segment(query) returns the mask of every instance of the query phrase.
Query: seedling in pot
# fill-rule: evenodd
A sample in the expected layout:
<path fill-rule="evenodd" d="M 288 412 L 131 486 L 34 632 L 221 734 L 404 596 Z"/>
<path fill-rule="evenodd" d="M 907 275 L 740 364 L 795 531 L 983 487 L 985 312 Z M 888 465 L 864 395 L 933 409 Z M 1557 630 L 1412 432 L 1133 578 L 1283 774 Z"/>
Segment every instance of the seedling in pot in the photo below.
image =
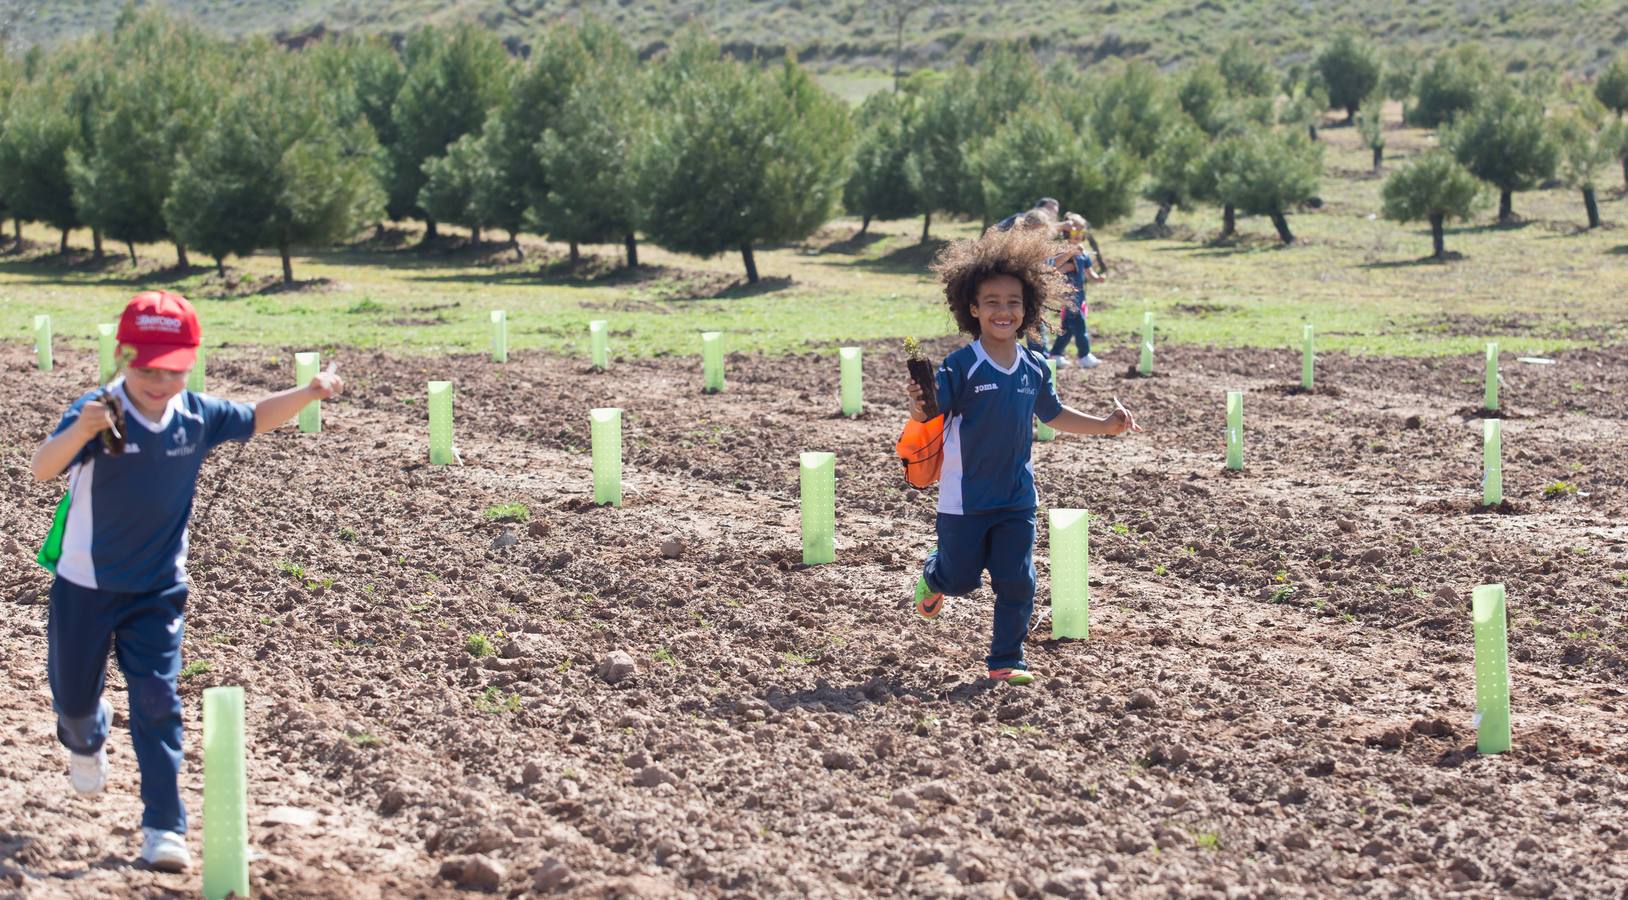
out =
<path fill-rule="evenodd" d="M 921 391 L 925 415 L 930 420 L 939 415 L 939 409 L 936 400 L 936 382 L 934 376 L 935 366 L 927 358 L 918 341 L 913 337 L 906 337 L 904 346 L 907 357 L 907 368 L 911 378 Z"/>

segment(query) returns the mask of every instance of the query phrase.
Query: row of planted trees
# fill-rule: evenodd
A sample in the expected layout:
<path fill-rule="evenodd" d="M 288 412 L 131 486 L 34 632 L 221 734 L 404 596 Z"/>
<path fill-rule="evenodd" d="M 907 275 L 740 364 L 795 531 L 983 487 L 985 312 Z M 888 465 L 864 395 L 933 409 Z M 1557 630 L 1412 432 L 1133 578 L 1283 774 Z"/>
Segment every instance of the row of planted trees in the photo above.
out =
<path fill-rule="evenodd" d="M 848 111 L 797 66 L 758 67 L 727 60 L 705 36 L 687 31 L 657 64 L 642 66 L 613 30 L 597 22 L 553 28 L 525 61 L 513 59 L 493 34 L 472 25 L 415 31 L 399 48 L 382 39 L 346 37 L 293 53 L 263 40 L 229 45 L 159 13 L 127 11 L 112 33 L 19 61 L 0 61 L 0 211 L 20 222 L 37 220 L 62 230 L 91 228 L 98 255 L 105 239 L 127 245 L 171 241 L 183 266 L 191 249 L 217 261 L 269 247 L 281 251 L 284 279 L 292 281 L 292 247 L 330 245 L 390 220 L 420 219 L 433 240 L 439 223 L 506 232 L 517 254 L 519 232 L 535 233 L 570 245 L 574 258 L 581 243 L 622 243 L 630 265 L 637 263 L 637 234 L 673 250 L 708 255 L 739 249 L 751 280 L 757 280 L 753 245 L 804 237 L 837 213 L 852 140 Z"/>
<path fill-rule="evenodd" d="M 1044 69 L 1027 50 L 996 46 L 970 67 L 918 74 L 851 112 L 793 63 L 762 67 L 729 59 L 702 34 L 688 30 L 655 62 L 642 63 L 611 27 L 592 20 L 546 31 L 525 60 L 513 58 L 491 33 L 471 25 L 420 29 L 399 44 L 351 35 L 292 53 L 264 40 L 230 45 L 158 13 L 129 10 L 112 33 L 0 65 L 0 213 L 62 229 L 91 228 L 95 244 L 172 242 L 185 266 L 188 247 L 216 260 L 276 247 L 290 281 L 292 247 L 332 245 L 383 221 L 421 219 L 431 240 L 439 223 L 505 233 L 517 254 L 522 231 L 570 245 L 618 243 L 635 266 L 640 236 L 671 250 L 706 256 L 738 250 L 750 280 L 757 280 L 753 246 L 804 238 L 844 207 L 865 221 L 922 216 L 925 241 L 936 213 L 992 221 L 1049 194 L 1101 225 L 1128 216 L 1139 194 L 1156 204 L 1155 232 L 1174 208 L 1214 205 L 1230 238 L 1239 215 L 1268 217 L 1285 243 L 1294 241 L 1287 214 L 1315 197 L 1324 167 L 1318 129 L 1329 109 L 1343 109 L 1382 163 L 1386 131 L 1378 113 L 1384 99 L 1402 100 L 1408 122 L 1440 129 L 1441 146 L 1393 176 L 1385 187 L 1386 215 L 1435 225 L 1438 255 L 1443 221 L 1471 214 L 1488 183 L 1501 194 L 1500 217 L 1513 216 L 1513 194 L 1558 176 L 1584 193 L 1591 225 L 1599 223 L 1593 191 L 1605 165 L 1621 158 L 1628 179 L 1628 64 L 1616 62 L 1587 89 L 1535 77 L 1509 78 L 1474 46 L 1439 56 L 1422 69 L 1396 54 L 1385 60 L 1353 35 L 1338 36 L 1310 64 L 1281 74 L 1241 41 L 1213 60 L 1169 76 L 1136 62 L 1085 74 L 1065 61 Z"/>

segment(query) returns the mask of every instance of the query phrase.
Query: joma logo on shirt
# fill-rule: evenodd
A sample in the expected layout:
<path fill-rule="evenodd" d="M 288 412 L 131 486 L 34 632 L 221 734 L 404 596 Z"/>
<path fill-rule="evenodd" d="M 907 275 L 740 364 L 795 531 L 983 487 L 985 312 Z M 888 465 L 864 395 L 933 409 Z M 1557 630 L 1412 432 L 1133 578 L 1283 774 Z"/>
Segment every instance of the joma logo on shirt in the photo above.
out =
<path fill-rule="evenodd" d="M 998 389 L 998 384 L 984 384 L 976 385 L 974 389 L 975 394 L 996 390 Z"/>

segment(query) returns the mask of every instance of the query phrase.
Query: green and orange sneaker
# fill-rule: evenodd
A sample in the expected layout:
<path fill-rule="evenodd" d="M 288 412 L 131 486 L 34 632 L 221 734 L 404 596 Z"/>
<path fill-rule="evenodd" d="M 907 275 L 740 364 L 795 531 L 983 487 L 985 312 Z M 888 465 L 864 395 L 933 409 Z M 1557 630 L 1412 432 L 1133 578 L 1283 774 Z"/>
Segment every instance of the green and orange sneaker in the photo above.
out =
<path fill-rule="evenodd" d="M 922 618 L 930 620 L 938 616 L 943 610 L 945 603 L 944 595 L 940 592 L 934 591 L 927 582 L 924 576 L 920 576 L 916 585 L 914 597 L 915 610 Z"/>
<path fill-rule="evenodd" d="M 990 669 L 987 677 L 992 680 L 1003 682 L 1012 685 L 1026 685 L 1032 683 L 1035 679 L 1034 674 L 1026 669 L 1012 668 Z"/>

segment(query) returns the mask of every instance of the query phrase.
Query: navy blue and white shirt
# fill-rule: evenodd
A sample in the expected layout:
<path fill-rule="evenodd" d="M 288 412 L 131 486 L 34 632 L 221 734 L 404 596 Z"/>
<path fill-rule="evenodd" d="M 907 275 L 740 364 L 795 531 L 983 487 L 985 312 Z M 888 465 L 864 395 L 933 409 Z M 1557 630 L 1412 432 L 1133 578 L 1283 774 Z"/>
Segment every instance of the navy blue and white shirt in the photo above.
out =
<path fill-rule="evenodd" d="M 252 406 L 185 390 L 171 399 L 158 422 L 148 421 L 130 402 L 121 376 L 107 387 L 123 404 L 126 422 L 124 454 L 114 457 L 95 439 L 80 450 L 69 470 L 71 499 L 57 575 L 81 587 L 119 593 L 147 593 L 186 581 L 187 529 L 200 468 L 209 451 L 227 440 L 247 441 L 254 433 L 254 410 Z M 52 436 L 67 430 L 78 418 L 83 407 L 100 394 L 93 390 L 72 403 Z"/>
<path fill-rule="evenodd" d="M 1037 505 L 1031 459 L 1032 419 L 1050 422 L 1063 410 L 1043 355 L 1020 346 L 1011 368 L 1000 368 L 985 351 L 979 340 L 947 356 L 936 375 L 938 408 L 946 414 L 946 422 L 938 513 L 966 515 L 1000 511 L 1034 509 Z"/>

